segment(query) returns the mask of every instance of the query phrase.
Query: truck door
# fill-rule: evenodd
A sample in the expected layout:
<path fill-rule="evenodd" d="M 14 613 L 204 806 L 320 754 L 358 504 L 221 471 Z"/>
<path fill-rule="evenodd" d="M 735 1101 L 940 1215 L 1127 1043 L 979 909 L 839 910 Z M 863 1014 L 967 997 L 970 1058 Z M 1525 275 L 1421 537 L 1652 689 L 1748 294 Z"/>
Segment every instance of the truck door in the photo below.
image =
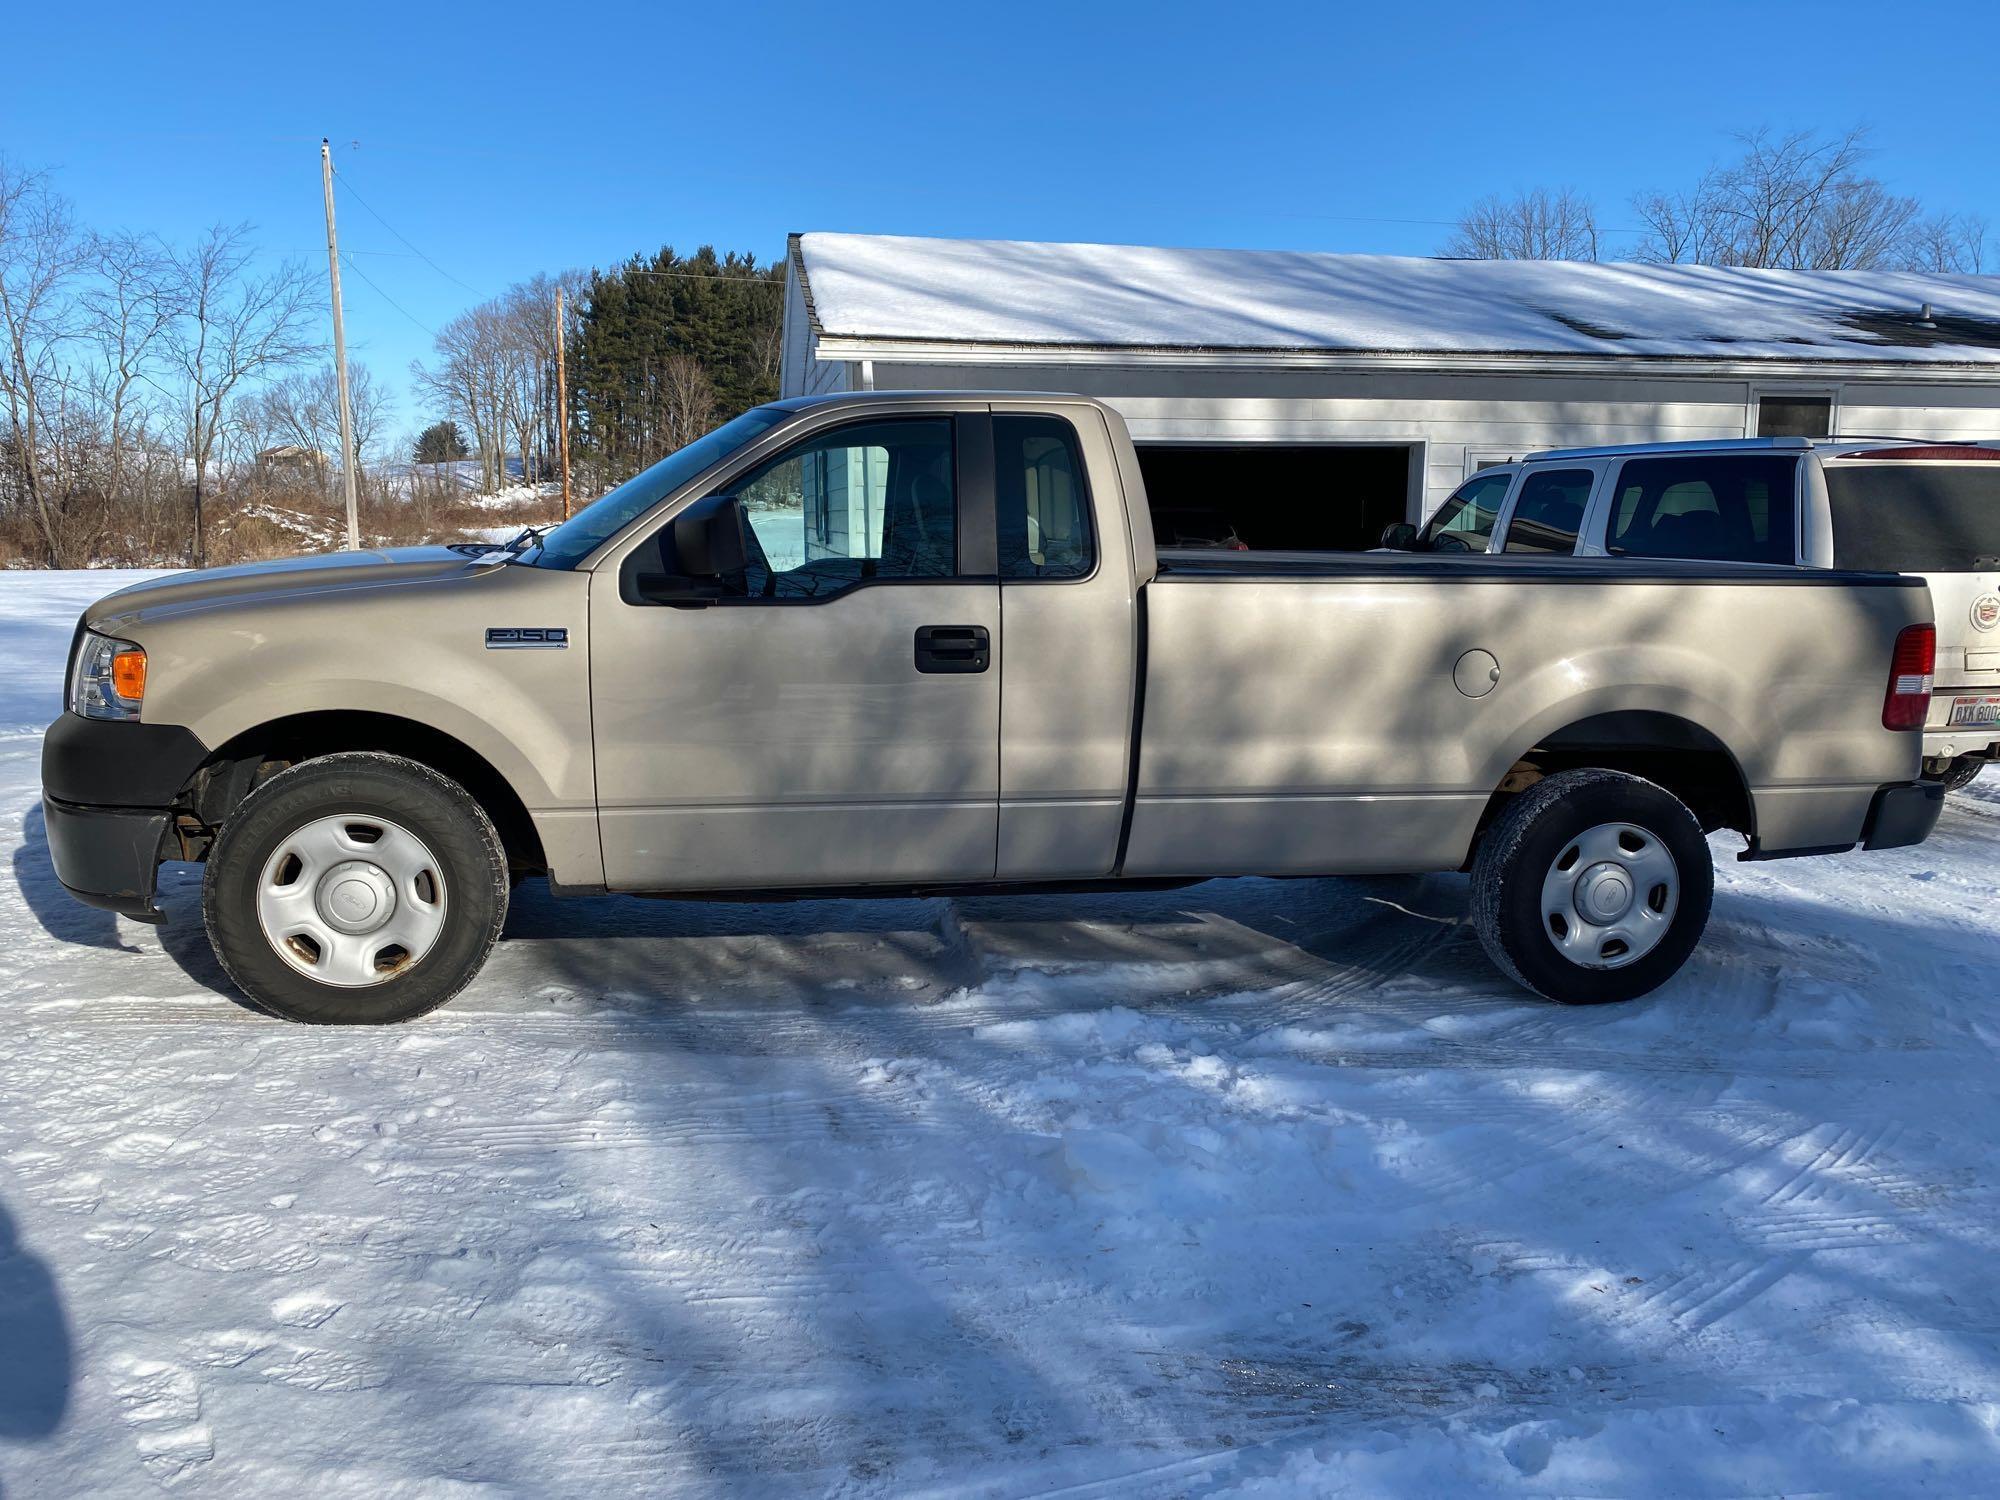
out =
<path fill-rule="evenodd" d="M 999 589 L 993 577 L 990 451 L 967 442 L 963 417 L 925 413 L 871 416 L 818 430 L 718 487 L 741 498 L 749 523 L 748 566 L 724 582 L 724 596 L 698 605 L 634 602 L 613 569 L 599 570 L 591 591 L 593 732 L 606 882 L 612 889 L 721 889 L 990 879 L 996 870 L 1002 653 Z M 982 412 L 973 438 L 987 435 Z"/>
<path fill-rule="evenodd" d="M 1009 880 L 1084 879 L 1110 875 L 1116 867 L 1132 756 L 1139 647 L 1134 552 L 1124 507 L 1145 507 L 1135 467 L 1126 489 L 1105 412 L 1087 403 L 1039 410 L 996 402 L 990 419 L 999 588 L 1007 639 L 1002 684 L 998 876 Z"/>

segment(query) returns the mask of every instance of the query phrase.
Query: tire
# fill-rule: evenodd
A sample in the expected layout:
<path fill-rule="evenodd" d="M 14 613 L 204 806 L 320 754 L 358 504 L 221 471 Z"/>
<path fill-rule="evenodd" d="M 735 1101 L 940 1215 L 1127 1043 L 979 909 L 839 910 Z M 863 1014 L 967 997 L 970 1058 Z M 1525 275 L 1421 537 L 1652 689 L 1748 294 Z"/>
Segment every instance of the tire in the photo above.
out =
<path fill-rule="evenodd" d="M 1521 986 L 1561 1004 L 1599 1004 L 1635 998 L 1656 988 L 1679 970 L 1703 934 L 1713 897 L 1713 865 L 1700 823 L 1682 802 L 1655 783 L 1621 772 L 1587 768 L 1550 775 L 1513 799 L 1485 834 L 1472 865 L 1474 922 L 1483 945 L 1497 967 Z M 1630 898 L 1622 912 L 1612 915 L 1621 890 Z"/>
<path fill-rule="evenodd" d="M 1960 791 L 1971 785 L 1991 761 L 1982 756 L 1959 756 L 1952 760 L 1942 775 L 1936 778 L 1942 783 L 1948 793 Z"/>
<path fill-rule="evenodd" d="M 259 1006 L 286 1019 L 318 1024 L 386 1024 L 412 1019 L 445 1004 L 479 972 L 497 939 L 508 908 L 508 866 L 502 842 L 484 811 L 460 785 L 424 765 L 391 754 L 335 753 L 278 772 L 249 795 L 225 822 L 207 860 L 202 911 L 212 947 L 229 977 Z"/>

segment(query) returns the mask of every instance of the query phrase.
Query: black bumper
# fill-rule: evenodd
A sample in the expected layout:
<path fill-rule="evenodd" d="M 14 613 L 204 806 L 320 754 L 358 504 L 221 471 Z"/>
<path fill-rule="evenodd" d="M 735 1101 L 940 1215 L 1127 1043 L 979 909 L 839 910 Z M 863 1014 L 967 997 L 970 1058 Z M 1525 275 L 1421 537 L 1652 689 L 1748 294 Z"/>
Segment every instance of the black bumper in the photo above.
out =
<path fill-rule="evenodd" d="M 1875 795 L 1863 830 L 1863 847 L 1870 850 L 1903 847 L 1922 843 L 1935 828 L 1943 810 L 1945 791 L 1941 782 L 1917 782 L 1882 787 Z"/>
<path fill-rule="evenodd" d="M 66 711 L 46 731 L 43 742 L 42 779 L 44 794 L 67 802 L 100 807 L 163 808 L 169 806 L 207 756 L 207 749 L 192 732 L 180 726 L 90 719 Z"/>
<path fill-rule="evenodd" d="M 163 809 L 106 807 L 71 804 L 45 794 L 43 801 L 47 842 L 55 874 L 68 892 L 83 903 L 154 924 L 164 919 L 154 904 L 158 868 L 168 836 L 171 814 Z"/>
<path fill-rule="evenodd" d="M 179 726 L 87 719 L 67 711 L 50 726 L 44 737 L 42 765 L 46 834 L 55 873 L 70 894 L 87 904 L 152 923 L 163 920 L 154 903 L 158 864 L 169 851 L 170 805 L 208 754 L 195 734 Z"/>

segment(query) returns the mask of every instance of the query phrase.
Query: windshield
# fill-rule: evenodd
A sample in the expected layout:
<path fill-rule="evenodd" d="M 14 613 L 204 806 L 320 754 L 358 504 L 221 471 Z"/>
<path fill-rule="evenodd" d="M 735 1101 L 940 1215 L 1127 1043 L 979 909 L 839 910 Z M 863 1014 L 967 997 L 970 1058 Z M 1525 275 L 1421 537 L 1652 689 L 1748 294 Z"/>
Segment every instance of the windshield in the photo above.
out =
<path fill-rule="evenodd" d="M 593 502 L 540 538 L 539 548 L 531 544 L 522 560 L 541 567 L 571 569 L 653 505 L 791 415 L 775 407 L 757 407 L 671 454 Z"/>
<path fill-rule="evenodd" d="M 1511 470 L 1479 476 L 1461 487 L 1438 511 L 1423 529 L 1418 540 L 1418 550 L 1434 549 L 1441 535 L 1451 535 L 1472 551 L 1485 551 L 1511 479 Z"/>
<path fill-rule="evenodd" d="M 1846 464 L 1829 461 L 1825 474 L 1832 515 L 1836 565 L 1845 568 L 1915 573 L 1964 573 L 1993 570 L 2000 555 L 2000 464 Z"/>

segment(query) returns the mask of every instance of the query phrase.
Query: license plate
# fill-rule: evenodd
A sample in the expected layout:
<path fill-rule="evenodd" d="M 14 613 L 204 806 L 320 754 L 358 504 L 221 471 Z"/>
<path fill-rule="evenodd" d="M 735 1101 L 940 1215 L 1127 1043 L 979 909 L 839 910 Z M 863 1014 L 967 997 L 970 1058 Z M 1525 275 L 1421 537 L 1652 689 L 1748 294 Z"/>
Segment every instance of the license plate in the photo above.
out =
<path fill-rule="evenodd" d="M 1953 699 L 1948 721 L 1950 726 L 2000 726 L 2000 695 L 1957 697 Z"/>

